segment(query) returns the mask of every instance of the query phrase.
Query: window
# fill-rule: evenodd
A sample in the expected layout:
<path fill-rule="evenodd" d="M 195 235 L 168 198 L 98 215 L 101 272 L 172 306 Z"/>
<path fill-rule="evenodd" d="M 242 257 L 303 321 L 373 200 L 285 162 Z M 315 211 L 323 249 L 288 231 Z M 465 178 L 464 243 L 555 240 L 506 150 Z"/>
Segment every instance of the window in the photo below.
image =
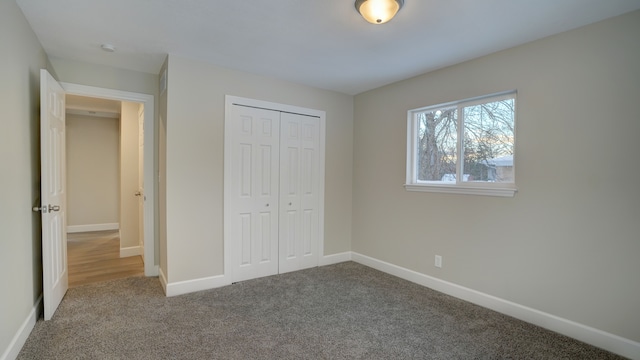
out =
<path fill-rule="evenodd" d="M 405 186 L 407 190 L 500 196 L 513 196 L 516 191 L 514 165 L 516 91 L 507 92 L 412 110 L 408 111 L 407 164 L 407 181 Z"/>

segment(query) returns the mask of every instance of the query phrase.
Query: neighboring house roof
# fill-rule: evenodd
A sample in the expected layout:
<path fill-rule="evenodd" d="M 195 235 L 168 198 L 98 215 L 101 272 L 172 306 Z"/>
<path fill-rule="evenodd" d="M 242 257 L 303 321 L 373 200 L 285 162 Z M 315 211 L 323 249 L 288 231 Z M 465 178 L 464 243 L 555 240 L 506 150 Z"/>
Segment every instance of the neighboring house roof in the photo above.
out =
<path fill-rule="evenodd" d="M 492 166 L 502 167 L 509 166 L 513 166 L 513 155 L 508 155 L 504 156 L 491 159 L 486 160 L 486 164 Z"/>

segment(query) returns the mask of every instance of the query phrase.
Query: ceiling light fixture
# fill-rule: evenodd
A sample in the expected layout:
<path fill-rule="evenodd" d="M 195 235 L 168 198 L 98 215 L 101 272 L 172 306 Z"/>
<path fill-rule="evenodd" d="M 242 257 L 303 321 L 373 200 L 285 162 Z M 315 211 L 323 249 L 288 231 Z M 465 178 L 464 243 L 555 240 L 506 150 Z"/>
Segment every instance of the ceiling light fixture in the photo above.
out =
<path fill-rule="evenodd" d="M 116 49 L 114 45 L 106 43 L 105 43 L 101 45 L 101 49 L 107 52 L 115 52 Z"/>
<path fill-rule="evenodd" d="M 383 24 L 391 20 L 401 8 L 404 4 L 404 0 L 355 0 L 355 7 L 365 20 L 373 24 Z"/>

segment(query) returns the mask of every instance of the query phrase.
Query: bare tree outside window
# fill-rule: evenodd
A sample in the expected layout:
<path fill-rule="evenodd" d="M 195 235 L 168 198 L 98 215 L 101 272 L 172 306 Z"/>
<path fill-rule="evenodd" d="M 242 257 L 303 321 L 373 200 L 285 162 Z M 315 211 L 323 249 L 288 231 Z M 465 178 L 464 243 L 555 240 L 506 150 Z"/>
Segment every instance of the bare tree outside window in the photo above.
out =
<path fill-rule="evenodd" d="M 499 174 L 497 167 L 506 165 L 497 163 L 493 160 L 513 156 L 514 148 L 514 99 L 503 100 L 465 107 L 463 110 L 464 114 L 464 154 L 463 173 L 470 174 L 469 181 L 513 182 L 513 178 L 504 178 Z M 499 173 L 507 173 L 504 170 Z M 510 166 L 513 167 L 512 160 Z"/>
<path fill-rule="evenodd" d="M 441 107 L 433 107 L 414 113 L 417 128 L 416 175 L 418 181 L 429 181 L 456 182 L 459 170 L 462 175 L 460 182 L 513 182 L 514 125 L 515 109 L 515 98 L 513 94 L 495 101 L 468 104 L 460 103 L 455 106 Z M 463 161 L 458 171 L 458 162 L 461 157 Z"/>
<path fill-rule="evenodd" d="M 418 180 L 425 181 L 440 181 L 444 174 L 451 173 L 456 174 L 457 150 L 457 108 L 445 108 L 416 114 L 418 121 Z"/>

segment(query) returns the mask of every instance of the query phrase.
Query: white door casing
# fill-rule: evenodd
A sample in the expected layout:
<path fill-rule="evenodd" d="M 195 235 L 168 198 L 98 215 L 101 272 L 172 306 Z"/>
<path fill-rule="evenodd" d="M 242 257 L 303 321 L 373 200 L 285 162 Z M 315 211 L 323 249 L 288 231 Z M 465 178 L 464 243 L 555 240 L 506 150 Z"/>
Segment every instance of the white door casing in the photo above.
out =
<path fill-rule="evenodd" d="M 279 222 L 279 242 L 280 246 L 279 261 L 279 272 L 283 273 L 318 266 L 318 175 L 319 153 L 319 119 L 315 117 L 289 113 L 282 113 L 280 125 L 281 130 L 280 143 L 280 196 L 281 200 Z"/>
<path fill-rule="evenodd" d="M 225 225 L 225 236 L 235 239 L 230 260 L 234 269 L 234 282 L 264 276 L 278 274 L 278 175 L 277 171 L 279 147 L 279 112 L 268 110 L 237 106 L 232 106 L 231 115 L 234 120 L 229 123 L 229 140 L 232 145 L 229 150 L 230 166 L 225 175 L 230 179 L 224 184 L 231 197 Z"/>
<path fill-rule="evenodd" d="M 224 183 L 224 259 L 225 277 L 232 282 L 317 266 L 323 253 L 324 235 L 324 157 L 325 115 L 322 111 L 226 95 L 225 122 Z M 241 129 L 242 123 L 247 129 L 249 121 L 241 116 L 255 116 L 255 114 L 266 114 L 275 121 L 274 135 L 278 133 L 278 142 L 270 143 L 271 168 L 269 175 L 270 186 L 275 186 L 276 199 L 269 202 L 269 221 L 272 232 L 275 224 L 271 250 L 276 250 L 277 267 L 264 272 L 252 272 L 242 268 L 238 263 L 244 251 L 260 252 L 262 248 L 243 245 L 253 243 L 242 236 L 242 227 L 239 196 L 241 187 L 247 188 L 248 178 L 243 177 L 242 168 L 249 169 L 248 162 L 242 159 L 241 146 L 248 153 L 248 142 L 241 143 L 237 134 L 247 130 Z M 264 210 L 266 201 L 254 199 L 253 211 Z M 254 170 L 252 183 L 260 183 L 264 177 L 258 176 Z M 260 157 L 244 155 L 245 158 L 260 159 Z M 248 217 L 245 211 L 244 220 L 248 224 Z M 265 170 L 260 170 L 259 174 L 267 174 Z M 254 159 L 253 166 L 259 163 Z M 286 181 L 281 180 L 283 176 L 287 177 Z"/>
<path fill-rule="evenodd" d="M 68 288 L 67 254 L 66 247 L 66 181 L 65 150 L 65 92 L 58 82 L 46 70 L 42 68 L 41 73 L 41 196 L 42 232 L 43 290 L 44 320 L 50 320 L 58 307 Z"/>

